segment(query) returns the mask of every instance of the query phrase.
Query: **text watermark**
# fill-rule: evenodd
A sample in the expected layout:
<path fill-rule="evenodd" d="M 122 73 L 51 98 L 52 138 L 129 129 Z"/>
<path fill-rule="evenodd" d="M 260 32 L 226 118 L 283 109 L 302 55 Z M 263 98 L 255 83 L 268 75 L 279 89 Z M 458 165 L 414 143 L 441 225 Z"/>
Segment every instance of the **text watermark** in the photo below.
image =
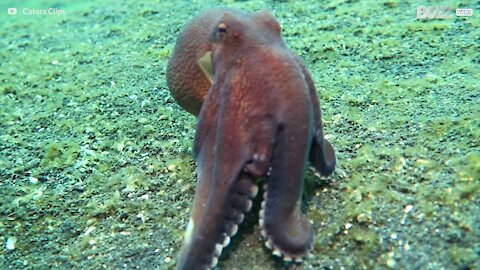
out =
<path fill-rule="evenodd" d="M 56 8 L 51 7 L 46 9 L 38 9 L 24 8 L 20 10 L 16 10 L 18 9 L 13 7 L 7 9 L 7 14 L 12 15 L 22 14 L 31 16 L 32 15 L 66 15 L 66 11 L 64 9 Z"/>
<path fill-rule="evenodd" d="M 423 20 L 430 19 L 450 19 L 454 18 L 453 8 L 446 6 L 418 6 L 417 9 L 417 19 Z M 454 14 L 458 17 L 464 17 L 473 16 L 473 9 L 464 8 L 462 9 L 456 9 Z"/>

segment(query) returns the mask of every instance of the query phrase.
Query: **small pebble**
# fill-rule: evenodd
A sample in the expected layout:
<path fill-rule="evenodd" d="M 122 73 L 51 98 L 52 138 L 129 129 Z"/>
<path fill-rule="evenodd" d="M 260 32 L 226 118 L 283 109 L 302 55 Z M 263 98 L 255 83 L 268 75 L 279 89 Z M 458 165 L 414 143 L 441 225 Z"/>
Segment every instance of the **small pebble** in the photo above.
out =
<path fill-rule="evenodd" d="M 147 218 L 144 214 L 145 213 L 141 212 L 137 214 L 136 217 L 144 222 L 148 219 Z"/>
<path fill-rule="evenodd" d="M 357 222 L 362 223 L 368 223 L 372 222 L 372 217 L 370 213 L 360 213 L 357 217 Z"/>
<path fill-rule="evenodd" d="M 353 202 L 358 203 L 362 201 L 362 194 L 360 190 L 356 189 L 354 190 L 353 190 L 351 194 L 351 198 Z"/>
<path fill-rule="evenodd" d="M 389 252 L 387 255 L 387 257 L 385 263 L 388 268 L 392 269 L 396 268 L 396 262 L 394 258 L 394 252 Z"/>
<path fill-rule="evenodd" d="M 88 228 L 87 229 L 84 234 L 84 236 L 87 236 L 96 228 L 92 226 Z"/>
<path fill-rule="evenodd" d="M 169 263 L 170 262 L 172 258 L 168 256 L 166 258 L 165 256 L 165 260 L 164 258 L 165 263 Z"/>
<path fill-rule="evenodd" d="M 29 180 L 31 184 L 37 184 L 39 181 L 39 179 L 35 177 L 29 177 Z"/>
<path fill-rule="evenodd" d="M 388 258 L 386 261 L 387 268 L 388 267 L 392 269 L 396 267 L 396 261 L 392 258 Z"/>
<path fill-rule="evenodd" d="M 16 237 L 9 237 L 6 242 L 6 249 L 9 250 L 13 250 L 15 249 L 15 245 L 17 240 Z"/>

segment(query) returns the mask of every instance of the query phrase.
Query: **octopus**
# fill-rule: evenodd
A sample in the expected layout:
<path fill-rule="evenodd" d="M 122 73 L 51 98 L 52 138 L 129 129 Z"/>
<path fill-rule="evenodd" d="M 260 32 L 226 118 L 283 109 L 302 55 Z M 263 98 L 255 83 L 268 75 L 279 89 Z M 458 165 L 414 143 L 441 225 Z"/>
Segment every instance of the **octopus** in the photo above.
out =
<path fill-rule="evenodd" d="M 336 159 L 334 148 L 324 137 L 320 106 L 313 80 L 302 59 L 289 49 L 282 38 L 280 24 L 267 10 L 248 13 L 235 9 L 217 8 L 205 11 L 191 20 L 180 32 L 173 52 L 167 66 L 167 82 L 172 95 L 181 107 L 198 118 L 192 153 L 197 165 L 197 182 L 191 214 L 184 237 L 184 243 L 177 261 L 176 269 L 210 269 L 215 267 L 223 250 L 238 231 L 238 226 L 252 206 L 252 200 L 258 193 L 259 183 L 263 183 L 263 195 L 259 215 L 259 227 L 266 246 L 277 256 L 288 262 L 300 262 L 312 251 L 314 235 L 312 226 L 301 208 L 304 174 L 308 163 L 323 176 L 330 176 L 335 169 Z"/>

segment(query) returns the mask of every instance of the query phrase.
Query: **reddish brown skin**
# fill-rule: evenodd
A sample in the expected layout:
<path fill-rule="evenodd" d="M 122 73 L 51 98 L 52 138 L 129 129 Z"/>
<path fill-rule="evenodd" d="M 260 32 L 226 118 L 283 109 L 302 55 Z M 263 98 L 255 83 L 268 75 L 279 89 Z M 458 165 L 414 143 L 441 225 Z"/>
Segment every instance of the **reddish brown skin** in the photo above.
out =
<path fill-rule="evenodd" d="M 235 9 L 214 9 L 208 10 L 201 15 L 194 18 L 187 24 L 185 25 L 177 38 L 176 45 L 167 65 L 167 82 L 172 95 L 180 106 L 190 113 L 197 116 L 200 112 L 201 106 L 207 94 L 211 84 L 198 65 L 197 60 L 204 55 L 206 51 L 210 50 L 211 44 L 210 40 L 211 34 L 219 17 L 226 11 L 235 12 Z"/>
<path fill-rule="evenodd" d="M 167 75 L 171 92 L 182 107 L 194 114 L 199 108 L 200 112 L 193 148 L 194 157 L 197 162 L 198 180 L 192 212 L 193 225 L 182 249 L 176 269 L 209 269 L 219 255 L 215 245 L 221 243 L 234 231 L 233 227 L 242 221 L 242 213 L 248 211 L 249 193 L 258 178 L 266 177 L 265 207 L 261 214 L 268 243 L 286 258 L 301 258 L 311 250 L 313 241 L 313 230 L 306 217 L 300 210 L 304 173 L 307 160 L 323 175 L 330 175 L 335 168 L 336 160 L 333 148 L 324 138 L 320 107 L 313 81 L 302 60 L 287 48 L 282 38 L 280 25 L 270 13 L 262 11 L 249 14 L 236 10 L 213 9 L 201 14 L 192 20 L 181 33 L 169 65 Z M 207 91 L 201 83 L 187 87 L 186 81 L 191 80 L 201 82 L 202 71 L 193 63 L 207 51 L 211 51 L 214 79 Z"/>

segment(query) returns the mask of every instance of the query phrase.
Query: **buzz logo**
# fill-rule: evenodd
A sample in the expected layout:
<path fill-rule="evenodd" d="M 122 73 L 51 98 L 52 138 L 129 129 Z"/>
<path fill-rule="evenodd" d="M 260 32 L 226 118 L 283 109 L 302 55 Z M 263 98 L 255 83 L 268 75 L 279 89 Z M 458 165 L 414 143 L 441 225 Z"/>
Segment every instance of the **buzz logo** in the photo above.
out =
<path fill-rule="evenodd" d="M 449 19 L 453 18 L 452 13 L 452 9 L 451 7 L 441 6 L 418 6 L 417 9 L 417 19 L 423 20 L 426 19 Z"/>

